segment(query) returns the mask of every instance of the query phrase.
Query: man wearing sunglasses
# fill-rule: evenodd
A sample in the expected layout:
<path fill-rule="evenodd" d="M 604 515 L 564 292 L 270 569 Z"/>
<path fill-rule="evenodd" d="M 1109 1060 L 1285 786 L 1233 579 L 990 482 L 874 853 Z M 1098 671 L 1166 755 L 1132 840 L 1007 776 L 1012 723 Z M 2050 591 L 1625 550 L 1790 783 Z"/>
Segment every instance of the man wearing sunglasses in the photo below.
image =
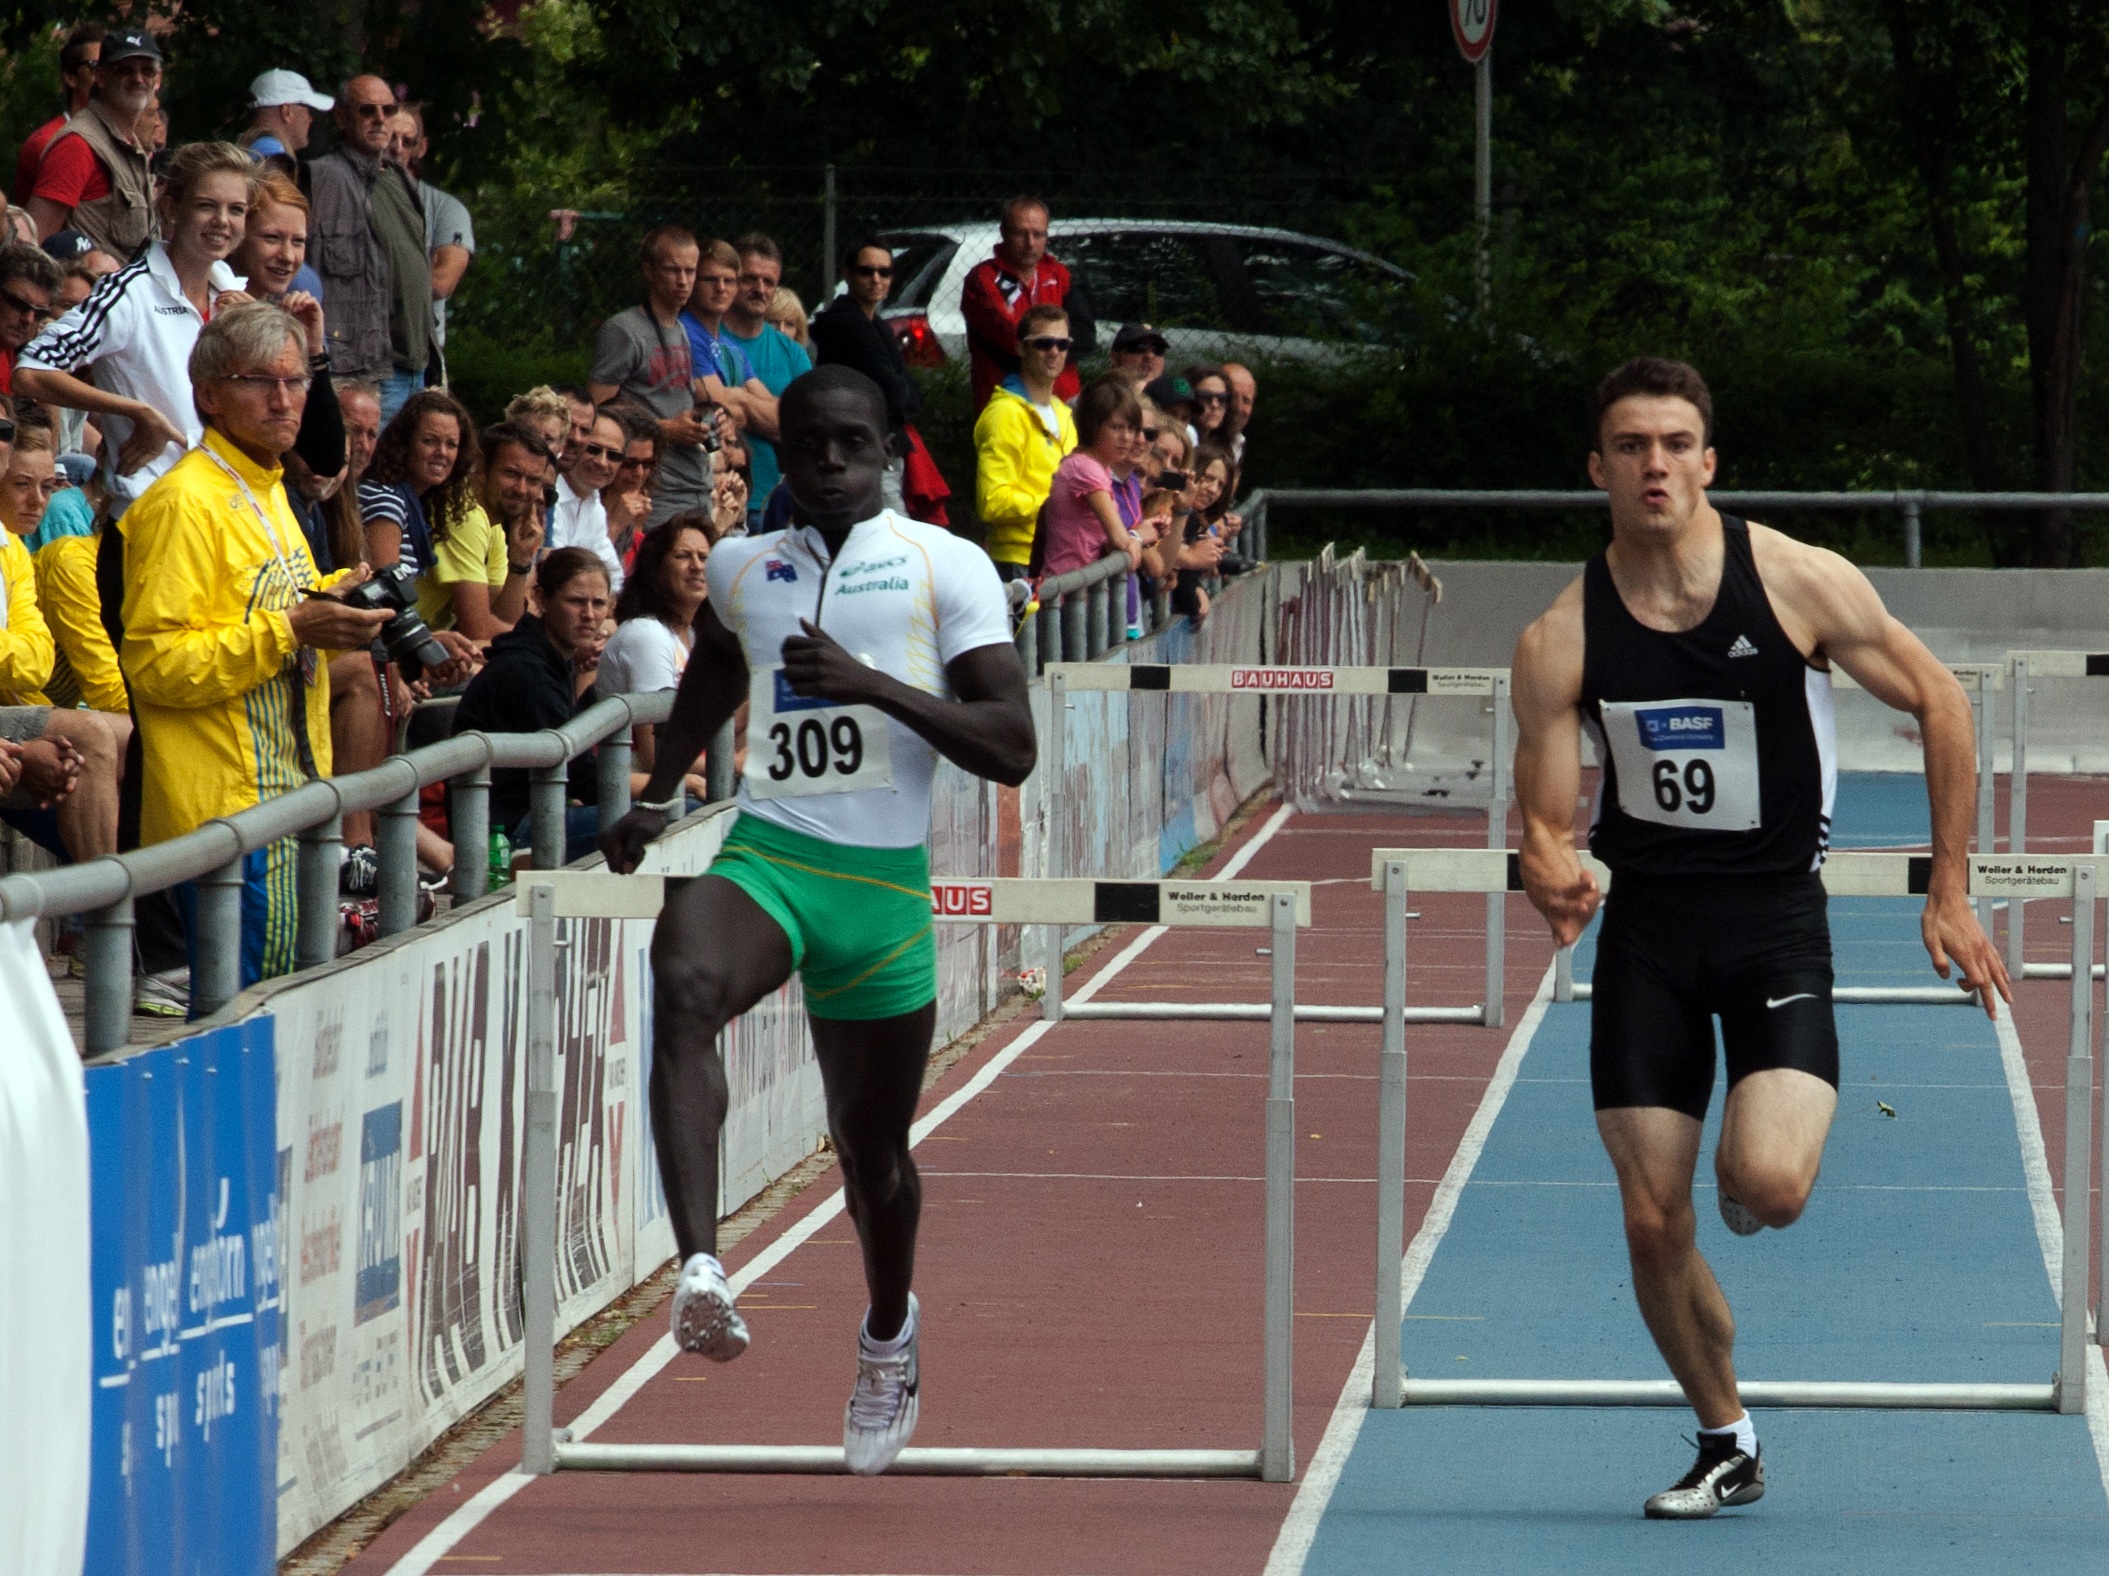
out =
<path fill-rule="evenodd" d="M 992 255 L 971 269 L 962 288 L 961 309 L 967 326 L 974 408 L 982 411 L 1004 378 L 1019 373 L 1023 362 L 1019 342 L 1026 315 L 1038 306 L 1062 309 L 1073 333 L 1074 354 L 1066 357 L 1053 391 L 1064 403 L 1074 402 L 1081 385 L 1075 361 L 1093 350 L 1095 327 L 1088 308 L 1065 266 L 1048 253 L 1049 210 L 1041 198 L 1020 196 L 1004 204 L 999 242 Z"/>
<path fill-rule="evenodd" d="M 854 247 L 844 273 L 845 293 L 834 298 L 809 326 L 818 364 L 843 366 L 861 373 L 879 387 L 886 400 L 890 460 L 882 485 L 888 506 L 906 512 L 902 489 L 905 457 L 909 450 L 908 430 L 921 408 L 921 388 L 907 370 L 897 336 L 880 312 L 891 290 L 894 273 L 892 251 L 883 243 L 871 238 Z"/>
<path fill-rule="evenodd" d="M 41 249 L 17 242 L 0 245 L 0 394 L 11 394 L 16 357 L 52 315 L 51 299 L 59 284 L 58 268 Z"/>
<path fill-rule="evenodd" d="M 624 578 L 623 566 L 611 539 L 608 516 L 600 493 L 614 481 L 625 459 L 627 433 L 615 414 L 594 414 L 581 441 L 567 447 L 571 464 L 559 473 L 547 527 L 547 547 L 552 551 L 569 546 L 583 547 L 596 554 L 608 570 L 611 595 L 621 589 Z"/>
<path fill-rule="evenodd" d="M 386 159 L 392 136 L 390 120 L 399 108 L 393 89 L 379 76 L 359 75 L 346 82 L 335 100 L 338 150 L 311 162 L 310 259 L 326 285 L 328 338 L 332 373 L 336 378 L 371 381 L 379 385 L 384 425 L 423 384 L 434 346 L 433 283 L 422 198 L 405 170 Z"/>
<path fill-rule="evenodd" d="M 986 529 L 985 549 L 1005 581 L 1027 577 L 1039 511 L 1050 495 L 1056 467 L 1078 444 L 1077 430 L 1068 405 L 1058 395 L 1074 347 L 1067 317 L 1059 307 L 1037 306 L 1025 313 L 1018 329 L 1019 371 L 1003 379 L 976 420 L 975 437 L 977 460 L 977 508 Z"/>

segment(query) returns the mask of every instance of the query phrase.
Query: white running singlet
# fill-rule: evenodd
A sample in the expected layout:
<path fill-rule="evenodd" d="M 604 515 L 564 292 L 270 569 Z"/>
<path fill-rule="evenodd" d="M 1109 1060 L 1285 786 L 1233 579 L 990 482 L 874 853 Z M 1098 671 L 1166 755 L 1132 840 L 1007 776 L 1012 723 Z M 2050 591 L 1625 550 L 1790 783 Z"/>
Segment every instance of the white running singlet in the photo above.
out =
<path fill-rule="evenodd" d="M 1007 600 L 993 564 L 979 546 L 889 510 L 855 526 L 832 564 L 824 537 L 810 526 L 720 542 L 708 562 L 709 607 L 741 643 L 751 675 L 747 765 L 736 798 L 742 812 L 815 838 L 852 846 L 899 849 L 927 843 L 936 752 L 918 733 L 871 708 L 800 701 L 777 683 L 782 644 L 809 620 L 856 656 L 918 690 L 951 698 L 945 665 L 968 651 L 1012 641 Z"/>

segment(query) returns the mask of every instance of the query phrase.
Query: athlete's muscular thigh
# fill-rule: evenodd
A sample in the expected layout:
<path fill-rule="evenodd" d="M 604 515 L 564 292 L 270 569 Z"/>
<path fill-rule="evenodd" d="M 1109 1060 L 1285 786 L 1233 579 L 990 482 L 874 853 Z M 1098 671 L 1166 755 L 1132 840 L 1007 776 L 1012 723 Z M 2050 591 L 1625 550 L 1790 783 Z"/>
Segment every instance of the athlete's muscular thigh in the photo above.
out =
<path fill-rule="evenodd" d="M 1820 1077 L 1788 1066 L 1752 1072 L 1732 1085 L 1725 1105 L 1722 1133 L 1716 1156 L 1717 1175 L 1734 1197 L 1770 1225 L 1783 1226 L 1798 1218 L 1815 1184 L 1837 1101 L 1836 1089 Z"/>
<path fill-rule="evenodd" d="M 652 941 L 656 1020 L 661 1033 L 681 1037 L 689 1029 L 710 1035 L 786 982 L 792 971 L 791 943 L 778 923 L 736 884 L 721 877 L 703 875 L 674 892 L 662 910 Z"/>

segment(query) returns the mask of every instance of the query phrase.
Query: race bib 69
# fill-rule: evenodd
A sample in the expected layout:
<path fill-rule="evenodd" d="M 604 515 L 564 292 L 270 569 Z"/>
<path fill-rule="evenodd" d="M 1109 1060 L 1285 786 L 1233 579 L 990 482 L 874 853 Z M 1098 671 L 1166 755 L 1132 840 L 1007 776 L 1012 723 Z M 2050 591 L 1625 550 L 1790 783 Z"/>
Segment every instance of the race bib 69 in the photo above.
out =
<path fill-rule="evenodd" d="M 1754 706 L 1748 701 L 1684 699 L 1663 701 L 1602 703 L 1600 710 L 1615 770 L 1620 808 L 1634 819 L 1691 830 L 1742 831 L 1758 829 L 1761 817 Z"/>
<path fill-rule="evenodd" d="M 874 708 L 795 695 L 779 666 L 754 672 L 751 687 L 745 779 L 749 794 L 756 800 L 891 788 L 888 719 Z"/>

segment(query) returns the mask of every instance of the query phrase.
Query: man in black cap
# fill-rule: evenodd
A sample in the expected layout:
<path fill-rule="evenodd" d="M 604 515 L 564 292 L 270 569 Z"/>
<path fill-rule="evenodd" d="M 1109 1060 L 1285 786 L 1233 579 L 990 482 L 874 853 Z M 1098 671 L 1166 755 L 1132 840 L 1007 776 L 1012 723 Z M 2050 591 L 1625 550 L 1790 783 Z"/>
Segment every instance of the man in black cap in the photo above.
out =
<path fill-rule="evenodd" d="M 1110 370 L 1126 376 L 1140 388 L 1163 376 L 1168 345 L 1164 336 L 1147 323 L 1127 323 L 1122 326 L 1111 343 Z"/>
<path fill-rule="evenodd" d="M 96 68 L 96 96 L 49 142 L 26 205 L 37 222 L 39 240 L 68 227 L 87 234 L 99 248 L 122 261 L 131 259 L 157 232 L 152 201 L 149 132 L 144 125 L 156 102 L 161 83 L 163 56 L 157 43 L 147 31 L 127 31 L 105 37 Z"/>
<path fill-rule="evenodd" d="M 1199 442 L 1193 427 L 1195 396 L 1193 386 L 1185 376 L 1167 373 L 1148 382 L 1141 391 L 1159 410 L 1176 421 L 1186 432 L 1190 446 Z"/>

